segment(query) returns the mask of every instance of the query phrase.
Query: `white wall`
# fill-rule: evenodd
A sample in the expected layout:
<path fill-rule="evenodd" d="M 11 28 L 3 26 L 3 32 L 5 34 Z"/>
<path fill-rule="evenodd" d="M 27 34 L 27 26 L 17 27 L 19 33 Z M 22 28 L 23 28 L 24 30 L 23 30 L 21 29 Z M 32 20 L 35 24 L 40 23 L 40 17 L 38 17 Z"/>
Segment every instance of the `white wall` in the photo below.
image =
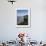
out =
<path fill-rule="evenodd" d="M 12 40 L 16 39 L 18 33 L 22 31 L 23 31 L 30 34 L 32 39 L 35 40 L 39 41 L 42 40 L 46 40 L 46 36 L 45 38 L 46 32 L 46 12 L 45 14 L 46 10 L 45 7 L 42 6 L 45 6 L 45 2 L 44 4 L 45 0 L 17 0 L 17 2 L 12 5 L 11 3 L 7 2 L 7 0 L 0 0 L 0 40 L 11 40 L 12 38 Z M 16 28 L 16 13 L 15 9 L 19 7 L 20 8 L 26 7 L 24 8 L 28 7 L 26 8 L 31 8 L 31 27 L 29 28 Z"/>

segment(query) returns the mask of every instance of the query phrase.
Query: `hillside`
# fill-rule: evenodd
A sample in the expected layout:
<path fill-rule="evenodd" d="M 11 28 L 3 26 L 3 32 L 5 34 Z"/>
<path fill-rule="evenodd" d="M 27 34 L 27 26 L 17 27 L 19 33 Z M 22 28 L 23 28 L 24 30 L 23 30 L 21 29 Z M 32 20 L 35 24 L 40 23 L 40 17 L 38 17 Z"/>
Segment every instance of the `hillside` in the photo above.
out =
<path fill-rule="evenodd" d="M 24 15 L 26 16 L 22 16 L 24 17 L 24 21 L 18 24 L 19 25 L 28 25 L 28 15 Z"/>

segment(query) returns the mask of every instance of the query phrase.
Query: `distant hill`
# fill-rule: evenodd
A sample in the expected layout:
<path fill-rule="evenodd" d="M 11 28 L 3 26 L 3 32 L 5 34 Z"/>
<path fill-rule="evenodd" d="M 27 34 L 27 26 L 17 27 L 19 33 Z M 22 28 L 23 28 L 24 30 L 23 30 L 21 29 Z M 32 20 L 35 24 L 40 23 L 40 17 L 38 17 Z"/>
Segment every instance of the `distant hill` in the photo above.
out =
<path fill-rule="evenodd" d="M 17 25 L 28 25 L 28 15 L 24 15 L 26 16 L 23 16 L 23 20 L 25 20 Z M 22 17 L 22 16 L 21 15 L 21 17 Z"/>

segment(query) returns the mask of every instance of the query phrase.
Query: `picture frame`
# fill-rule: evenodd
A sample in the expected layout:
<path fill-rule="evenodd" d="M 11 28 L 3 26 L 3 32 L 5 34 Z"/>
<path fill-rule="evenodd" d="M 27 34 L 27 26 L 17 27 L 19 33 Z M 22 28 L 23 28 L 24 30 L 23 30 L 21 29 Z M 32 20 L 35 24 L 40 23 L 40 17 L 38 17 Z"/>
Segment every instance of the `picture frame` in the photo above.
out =
<path fill-rule="evenodd" d="M 31 16 L 31 8 L 16 8 L 16 27 L 20 27 L 18 28 L 24 27 L 22 28 L 26 27 L 30 27 L 31 25 L 31 18 L 30 20 Z"/>

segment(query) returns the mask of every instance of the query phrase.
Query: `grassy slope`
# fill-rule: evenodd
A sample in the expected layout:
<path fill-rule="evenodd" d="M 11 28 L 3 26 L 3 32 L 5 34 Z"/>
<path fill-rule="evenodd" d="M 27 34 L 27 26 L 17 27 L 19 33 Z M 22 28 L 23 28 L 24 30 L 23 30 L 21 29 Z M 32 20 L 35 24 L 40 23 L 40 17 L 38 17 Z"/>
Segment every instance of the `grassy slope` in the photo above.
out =
<path fill-rule="evenodd" d="M 28 15 L 25 15 L 24 18 L 24 22 L 23 22 L 17 25 L 28 25 Z"/>

